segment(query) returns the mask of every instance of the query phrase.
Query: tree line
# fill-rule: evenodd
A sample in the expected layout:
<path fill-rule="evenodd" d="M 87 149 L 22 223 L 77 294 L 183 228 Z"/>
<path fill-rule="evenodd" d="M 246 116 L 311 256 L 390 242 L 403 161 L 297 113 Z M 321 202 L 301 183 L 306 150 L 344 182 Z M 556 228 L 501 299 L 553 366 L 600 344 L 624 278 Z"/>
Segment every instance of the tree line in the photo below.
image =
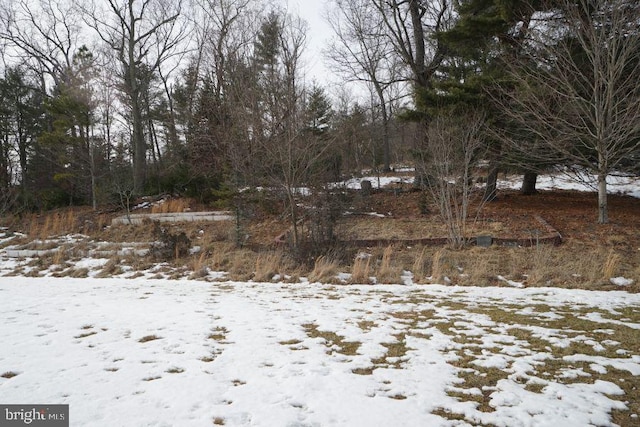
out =
<path fill-rule="evenodd" d="M 393 163 L 410 162 L 416 166 L 416 183 L 446 207 L 472 189 L 466 186 L 480 164 L 488 165 L 483 200 L 495 199 L 498 170 L 522 172 L 524 193 L 534 193 L 537 174 L 558 165 L 594 173 L 598 178 L 598 222 L 608 222 L 606 177 L 615 172 L 637 173 L 640 150 L 640 36 L 638 29 L 640 6 L 631 0 L 331 0 L 325 18 L 334 32 L 322 55 L 341 80 L 360 87 L 358 98 L 343 87 L 324 86 L 307 78 L 304 60 L 309 25 L 300 18 L 269 2 L 258 0 L 112 0 L 77 2 L 62 0 L 18 0 L 0 4 L 0 52 L 4 64 L 0 87 L 0 210 L 40 210 L 70 204 L 98 204 L 161 192 L 176 192 L 211 202 L 257 186 L 279 188 L 293 224 L 297 224 L 299 187 L 312 188 L 318 194 L 328 194 L 329 183 L 366 169 L 388 171 Z M 443 182 L 463 184 L 445 197 Z"/>

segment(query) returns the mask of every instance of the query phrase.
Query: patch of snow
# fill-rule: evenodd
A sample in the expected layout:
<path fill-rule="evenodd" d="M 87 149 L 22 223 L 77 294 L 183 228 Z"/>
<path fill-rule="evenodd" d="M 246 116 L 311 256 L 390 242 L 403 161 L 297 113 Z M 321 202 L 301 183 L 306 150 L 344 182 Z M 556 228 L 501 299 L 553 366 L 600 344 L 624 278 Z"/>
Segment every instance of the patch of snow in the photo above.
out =
<path fill-rule="evenodd" d="M 569 190 L 585 192 L 592 192 L 596 191 L 597 185 L 597 177 L 591 173 L 583 172 L 578 174 L 560 171 L 554 173 L 539 175 L 536 184 L 536 188 L 540 190 Z M 633 197 L 640 198 L 640 177 L 619 175 L 609 175 L 607 178 L 608 191 L 612 194 L 628 195 Z M 499 189 L 519 189 L 521 186 L 521 176 L 511 176 L 505 179 L 499 179 L 497 184 Z"/>
<path fill-rule="evenodd" d="M 608 372 L 606 368 L 605 367 L 601 365 L 596 363 L 592 363 L 591 365 L 590 363 L 590 369 L 595 372 L 601 374 L 605 374 Z"/>
<path fill-rule="evenodd" d="M 629 279 L 622 277 L 615 277 L 610 279 L 610 282 L 615 285 L 620 286 L 628 286 L 633 285 L 634 281 L 633 279 Z"/>
<path fill-rule="evenodd" d="M 483 368 L 494 368 L 504 370 L 509 366 L 509 359 L 502 355 L 491 355 L 491 356 L 479 358 L 471 363 Z"/>
<path fill-rule="evenodd" d="M 362 186 L 362 181 L 370 181 L 373 188 L 384 188 L 396 184 L 413 184 L 414 180 L 414 177 L 402 177 L 398 176 L 394 177 L 386 176 L 363 176 L 365 177 L 354 178 L 341 182 L 332 184 L 335 188 L 343 188 L 359 190 Z"/>
<path fill-rule="evenodd" d="M 509 280 L 504 277 L 498 274 L 497 279 L 506 283 L 510 286 L 517 288 L 523 288 L 524 286 L 525 285 L 521 282 L 520 282 Z"/>

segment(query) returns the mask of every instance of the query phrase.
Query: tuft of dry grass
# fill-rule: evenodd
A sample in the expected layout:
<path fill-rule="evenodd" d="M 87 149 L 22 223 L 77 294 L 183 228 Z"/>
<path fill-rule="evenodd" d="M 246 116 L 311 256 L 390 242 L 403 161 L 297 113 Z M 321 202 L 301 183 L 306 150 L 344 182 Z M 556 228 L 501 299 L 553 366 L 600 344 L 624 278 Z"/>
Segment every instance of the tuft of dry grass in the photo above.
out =
<path fill-rule="evenodd" d="M 113 277 L 111 276 L 122 274 L 123 271 L 120 266 L 121 261 L 119 257 L 115 257 L 108 260 L 106 264 L 102 267 L 101 271 L 95 276 L 98 278 L 102 278 Z"/>
<path fill-rule="evenodd" d="M 432 280 L 436 280 L 436 281 L 441 279 L 446 275 L 445 268 L 446 248 L 442 248 L 436 251 L 435 251 L 432 257 L 431 262 L 431 276 Z"/>
<path fill-rule="evenodd" d="M 223 243 L 218 243 L 212 244 L 202 251 L 210 253 L 207 260 L 210 269 L 217 270 L 222 270 L 227 269 L 232 262 L 233 258 L 238 254 L 235 246 L 233 243 L 225 242 Z"/>
<path fill-rule="evenodd" d="M 335 278 L 338 272 L 339 264 L 337 261 L 326 256 L 321 256 L 315 259 L 313 270 L 309 273 L 308 277 L 311 282 L 323 282 L 330 283 L 335 280 Z"/>
<path fill-rule="evenodd" d="M 26 227 L 29 231 L 29 236 L 33 238 L 42 239 L 46 239 L 53 236 L 58 236 L 73 233 L 77 230 L 78 219 L 74 210 L 67 210 L 63 211 L 54 211 L 42 216 L 35 214 L 30 215 L 26 219 Z"/>
<path fill-rule="evenodd" d="M 66 251 L 64 246 L 60 246 L 57 251 L 53 253 L 52 258 L 52 264 L 61 265 L 63 264 L 66 259 Z"/>
<path fill-rule="evenodd" d="M 225 258 L 225 263 L 223 264 L 221 269 L 229 272 L 231 278 L 235 280 L 247 280 L 251 278 L 254 272 L 253 267 L 256 262 L 257 255 L 256 253 L 246 249 L 235 249 L 227 254 Z"/>
<path fill-rule="evenodd" d="M 427 247 L 423 247 L 420 251 L 415 257 L 412 265 L 411 270 L 414 276 L 413 280 L 417 283 L 422 283 L 426 277 L 430 260 L 427 253 Z"/>
<path fill-rule="evenodd" d="M 151 213 L 178 213 L 188 211 L 190 208 L 191 202 L 189 199 L 181 198 L 176 199 L 172 199 L 164 200 L 164 202 L 156 204 L 152 206 Z"/>
<path fill-rule="evenodd" d="M 193 256 L 189 264 L 190 269 L 195 272 L 206 270 L 208 266 L 208 255 L 207 251 L 201 251 L 197 256 Z"/>
<path fill-rule="evenodd" d="M 603 279 L 607 280 L 613 277 L 616 277 L 621 263 L 621 256 L 612 249 L 610 249 L 603 263 L 602 269 Z"/>
<path fill-rule="evenodd" d="M 466 283 L 478 285 L 496 284 L 498 274 L 506 277 L 511 276 L 510 272 L 511 268 L 511 259 L 508 251 L 502 251 L 498 248 L 489 248 L 489 250 L 482 248 L 469 248 L 462 253 L 459 261 L 459 265 L 465 275 L 460 283 Z"/>
<path fill-rule="evenodd" d="M 370 275 L 371 277 L 371 255 L 367 254 L 358 254 L 354 260 L 351 271 L 351 276 L 349 282 L 353 284 L 361 283 L 359 284 L 367 283 L 371 283 Z"/>
<path fill-rule="evenodd" d="M 269 253 L 259 254 L 255 260 L 255 264 L 253 280 L 255 281 L 262 282 L 270 281 L 274 276 L 280 272 L 283 257 L 282 253 L 274 252 L 267 252 Z"/>
<path fill-rule="evenodd" d="M 139 339 L 138 342 L 143 343 L 155 340 L 161 339 L 161 337 L 154 335 L 148 335 Z"/>
<path fill-rule="evenodd" d="M 375 275 L 378 283 L 399 283 L 401 278 L 402 270 L 403 269 L 393 263 L 392 257 L 396 250 L 393 246 L 389 245 L 384 250 L 381 261 L 376 270 Z"/>
<path fill-rule="evenodd" d="M 79 269 L 74 269 L 70 274 L 71 277 L 76 278 L 85 278 L 89 277 L 89 269 L 87 268 L 81 268 Z"/>

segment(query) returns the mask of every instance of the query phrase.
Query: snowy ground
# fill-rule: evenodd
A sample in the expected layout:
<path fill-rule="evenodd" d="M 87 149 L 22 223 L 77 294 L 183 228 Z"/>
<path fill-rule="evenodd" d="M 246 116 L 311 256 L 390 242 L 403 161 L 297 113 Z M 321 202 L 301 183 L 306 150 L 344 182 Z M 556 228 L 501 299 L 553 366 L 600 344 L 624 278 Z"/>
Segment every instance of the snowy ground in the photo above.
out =
<path fill-rule="evenodd" d="M 612 426 L 611 410 L 622 410 L 623 425 L 638 425 L 637 401 L 623 391 L 637 387 L 640 370 L 640 295 L 617 292 L 595 292 L 557 289 L 465 288 L 438 286 L 335 286 L 312 284 L 217 283 L 139 279 L 95 279 L 0 277 L 0 403 L 68 403 L 72 426 L 203 426 L 214 425 L 295 426 L 434 426 L 490 424 L 500 426 Z"/>
<path fill-rule="evenodd" d="M 597 178 L 594 174 L 575 172 L 561 171 L 538 176 L 536 186 L 537 190 L 569 190 L 589 192 L 597 192 Z M 372 183 L 373 188 L 383 188 L 395 184 L 411 184 L 415 181 L 412 175 L 398 176 L 381 176 L 369 175 L 363 177 L 350 179 L 339 184 L 352 189 L 360 189 L 362 181 L 367 180 Z M 628 195 L 633 197 L 640 198 L 640 178 L 632 176 L 612 175 L 607 177 L 608 193 L 613 194 Z M 522 184 L 522 175 L 510 175 L 506 177 L 500 175 L 497 185 L 499 189 L 520 189 Z M 406 174 L 412 173 L 413 169 L 408 168 L 401 170 Z"/>

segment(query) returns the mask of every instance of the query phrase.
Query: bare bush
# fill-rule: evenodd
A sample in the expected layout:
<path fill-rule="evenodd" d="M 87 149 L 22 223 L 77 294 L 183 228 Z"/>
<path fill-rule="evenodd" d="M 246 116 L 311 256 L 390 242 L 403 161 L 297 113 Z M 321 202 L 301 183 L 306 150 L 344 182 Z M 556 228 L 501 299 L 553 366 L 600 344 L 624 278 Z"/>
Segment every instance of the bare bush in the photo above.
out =
<path fill-rule="evenodd" d="M 150 255 L 155 258 L 167 261 L 177 259 L 188 255 L 191 247 L 191 242 L 184 232 L 177 233 L 173 233 L 167 228 L 160 227 L 159 223 L 155 223 L 154 234 L 157 241 L 152 244 L 150 248 Z"/>
<path fill-rule="evenodd" d="M 473 168 L 481 158 L 485 146 L 482 135 L 482 130 L 485 119 L 484 114 L 477 112 L 466 112 L 462 114 L 456 114 L 452 111 L 441 114 L 434 119 L 429 128 L 428 135 L 428 145 L 423 166 L 426 176 L 432 177 L 427 181 L 427 186 L 437 206 L 439 214 L 447 228 L 448 238 L 452 246 L 459 248 L 466 245 L 469 237 L 467 233 L 468 223 L 472 202 L 477 202 L 478 209 L 475 218 L 477 218 L 483 204 L 480 193 L 474 191 L 472 172 Z"/>

